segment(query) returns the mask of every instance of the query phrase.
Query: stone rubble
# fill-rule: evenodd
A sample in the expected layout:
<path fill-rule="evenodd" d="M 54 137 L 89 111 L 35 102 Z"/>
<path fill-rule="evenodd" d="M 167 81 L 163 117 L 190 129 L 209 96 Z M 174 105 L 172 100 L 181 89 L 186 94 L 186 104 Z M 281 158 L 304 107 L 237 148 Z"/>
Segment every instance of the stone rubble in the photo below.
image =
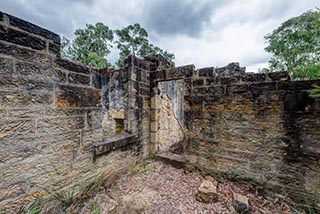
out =
<path fill-rule="evenodd" d="M 213 184 L 210 180 L 204 180 L 198 189 L 197 195 L 196 196 L 196 200 L 202 202 L 206 203 L 210 203 L 218 201 L 217 186 Z"/>
<path fill-rule="evenodd" d="M 249 200 L 246 196 L 233 192 L 233 200 L 232 204 L 234 208 L 237 212 L 237 213 L 242 214 L 249 214 L 251 213 L 250 209 Z"/>

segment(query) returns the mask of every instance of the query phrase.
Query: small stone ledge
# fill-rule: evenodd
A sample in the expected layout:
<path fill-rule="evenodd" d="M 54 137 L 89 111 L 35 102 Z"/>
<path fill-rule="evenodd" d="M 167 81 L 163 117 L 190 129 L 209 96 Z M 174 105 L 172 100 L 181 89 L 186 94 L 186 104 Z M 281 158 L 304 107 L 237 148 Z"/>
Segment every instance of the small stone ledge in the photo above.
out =
<path fill-rule="evenodd" d="M 9 18 L 10 25 L 18 28 L 24 31 L 37 35 L 41 36 L 52 41 L 57 44 L 60 44 L 60 36 L 57 34 L 53 32 L 38 26 L 29 22 L 13 16 L 0 12 L 0 19 L 1 21 L 4 14 Z"/>
<path fill-rule="evenodd" d="M 55 64 L 57 68 L 58 67 L 75 72 L 80 73 L 86 74 L 90 74 L 91 73 L 91 69 L 90 67 L 79 62 L 74 61 L 64 58 L 58 58 L 55 60 Z"/>
<path fill-rule="evenodd" d="M 126 134 L 117 135 L 103 140 L 103 142 L 95 144 L 93 147 L 93 152 L 94 156 L 96 156 L 104 154 L 108 152 L 125 146 L 137 142 L 139 136 L 137 133 L 135 134 L 124 133 Z"/>
<path fill-rule="evenodd" d="M 155 159 L 162 162 L 170 165 L 174 167 L 175 168 L 179 169 L 183 168 L 189 163 L 186 158 L 182 155 L 176 154 L 169 152 L 162 152 L 164 153 L 160 153 L 156 154 Z"/>

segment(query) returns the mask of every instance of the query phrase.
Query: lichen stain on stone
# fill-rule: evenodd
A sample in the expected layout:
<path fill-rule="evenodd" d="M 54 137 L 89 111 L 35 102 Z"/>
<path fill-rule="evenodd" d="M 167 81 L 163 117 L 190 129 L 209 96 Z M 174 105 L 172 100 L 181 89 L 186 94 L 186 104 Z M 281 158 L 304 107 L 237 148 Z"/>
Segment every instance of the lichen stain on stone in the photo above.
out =
<path fill-rule="evenodd" d="M 183 100 L 183 97 L 177 97 L 177 92 L 175 86 L 171 87 L 165 87 L 167 86 L 162 87 L 160 86 L 161 90 L 160 91 L 160 95 L 156 98 L 159 99 L 159 107 L 160 111 L 155 117 L 159 119 L 158 124 L 159 122 L 158 133 L 157 131 L 159 142 L 159 151 L 166 151 L 174 144 L 181 142 L 184 138 L 184 134 L 181 125 L 179 121 L 179 117 L 178 115 L 182 113 L 182 108 L 176 100 L 175 98 Z M 169 93 L 174 100 L 170 99 L 168 95 Z"/>
<path fill-rule="evenodd" d="M 61 85 L 57 87 L 56 92 L 55 105 L 60 108 L 67 107 L 101 107 L 102 105 L 102 101 L 101 94 L 100 90 L 89 88 L 83 88 L 71 86 L 69 86 Z"/>

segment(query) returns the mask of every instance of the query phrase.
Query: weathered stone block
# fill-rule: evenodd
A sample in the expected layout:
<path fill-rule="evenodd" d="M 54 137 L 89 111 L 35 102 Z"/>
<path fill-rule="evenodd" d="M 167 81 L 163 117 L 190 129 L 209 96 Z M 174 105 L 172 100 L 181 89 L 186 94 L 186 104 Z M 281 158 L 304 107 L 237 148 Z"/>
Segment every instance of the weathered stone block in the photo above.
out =
<path fill-rule="evenodd" d="M 0 117 L 3 118 L 7 117 L 7 110 L 5 109 L 0 109 Z"/>
<path fill-rule="evenodd" d="M 203 106 L 203 96 L 185 96 L 184 98 L 185 104 L 184 108 L 185 110 L 196 111 L 202 110 Z"/>
<path fill-rule="evenodd" d="M 196 196 L 196 200 L 201 202 L 208 203 L 216 202 L 218 199 L 218 197 L 217 186 L 209 180 L 204 180 L 201 184 L 199 188 Z"/>
<path fill-rule="evenodd" d="M 43 37 L 53 41 L 57 43 L 60 43 L 60 36 L 52 32 L 26 21 L 10 15 L 6 14 L 6 16 L 8 16 L 10 21 L 10 25 L 20 28 L 20 29 Z"/>
<path fill-rule="evenodd" d="M 78 145 L 80 145 L 81 132 L 83 131 L 79 130 L 70 130 L 72 131 L 66 130 L 62 130 L 62 132 L 50 133 L 43 132 L 39 133 L 38 131 L 37 135 L 37 139 L 35 140 L 39 143 L 36 146 L 39 151 L 42 151 L 42 149 L 47 147 L 48 146 L 47 144 L 63 142 L 66 142 Z M 48 122 L 48 120 L 46 120 L 41 122 L 42 125 L 46 125 Z M 47 128 L 47 126 L 44 127 Z"/>
<path fill-rule="evenodd" d="M 0 42 L 0 54 L 2 54 L 12 56 L 17 58 L 20 59 L 28 61 L 35 62 L 39 64 L 45 65 L 49 65 L 50 63 L 50 58 L 49 56 L 45 54 L 41 54 L 38 52 L 31 50 L 30 50 L 23 48 L 18 47 L 14 45 L 6 44 L 1 41 Z"/>
<path fill-rule="evenodd" d="M 227 92 L 228 94 L 237 93 L 242 93 L 249 92 L 249 86 L 246 84 L 242 84 L 244 85 L 235 85 L 227 86 Z"/>
<path fill-rule="evenodd" d="M 24 77 L 18 77 L 4 76 L 0 76 L 0 89 L 11 90 L 25 90 L 27 91 L 34 90 L 53 91 L 53 85 L 52 83 L 36 80 L 28 79 Z"/>
<path fill-rule="evenodd" d="M 0 125 L 0 139 L 4 139 L 10 137 L 14 135 L 18 135 L 30 133 L 34 133 L 36 128 L 35 121 L 31 120 L 3 120 L 2 124 L 1 122 Z"/>
<path fill-rule="evenodd" d="M 160 71 L 155 71 L 151 73 L 151 76 L 153 80 L 161 81 L 162 80 L 166 80 L 166 70 L 158 70 Z"/>
<path fill-rule="evenodd" d="M 124 133 L 126 134 L 119 135 L 106 139 L 99 143 L 94 145 L 93 150 L 93 152 L 95 156 L 103 154 L 115 149 L 116 149 L 135 143 L 139 142 L 138 141 L 139 136 L 136 134 L 132 134 Z"/>
<path fill-rule="evenodd" d="M 92 86 L 97 89 L 102 89 L 102 86 L 104 83 L 105 82 L 104 77 L 103 77 L 99 74 L 98 73 L 94 73 L 92 77 Z"/>
<path fill-rule="evenodd" d="M 86 114 L 86 128 L 92 129 L 93 128 L 100 128 L 102 123 L 102 114 L 101 110 L 88 110 Z"/>
<path fill-rule="evenodd" d="M 45 65 L 44 66 L 40 65 L 36 65 L 22 62 L 17 62 L 16 65 L 16 74 L 30 77 L 42 80 L 47 80 L 51 82 L 55 82 L 60 83 L 67 82 L 66 78 L 66 74 L 65 72 L 61 70 L 56 68 L 52 68 Z"/>
<path fill-rule="evenodd" d="M 278 88 L 282 90 L 290 91 L 290 90 L 294 91 L 307 90 L 312 88 L 317 85 L 320 85 L 320 80 L 311 80 L 307 81 L 295 81 L 289 82 L 291 81 L 284 82 L 280 82 Z"/>
<path fill-rule="evenodd" d="M 206 95 L 221 96 L 224 94 L 224 87 L 222 86 L 214 86 L 212 87 L 208 87 L 194 88 L 193 90 L 194 94 L 202 95 Z"/>
<path fill-rule="evenodd" d="M 53 94 L 49 93 L 42 93 L 23 91 L 17 91 L 13 93 L 12 92 L 4 91 L 0 91 L 0 98 L 2 101 L 1 106 L 10 108 L 21 108 L 33 106 L 45 106 L 52 105 L 53 103 Z"/>
<path fill-rule="evenodd" d="M 139 92 L 140 94 L 141 95 L 146 96 L 150 95 L 150 89 L 148 88 L 140 88 Z"/>
<path fill-rule="evenodd" d="M 193 65 L 186 65 L 188 66 L 183 66 L 169 69 L 165 70 L 166 74 L 165 79 L 166 77 L 165 81 L 166 80 L 182 79 L 190 77 L 193 75 L 193 70 L 194 72 L 195 66 Z"/>
<path fill-rule="evenodd" d="M 208 86 L 217 85 L 221 84 L 220 83 L 219 81 L 220 81 L 219 77 L 215 77 L 217 76 L 213 77 L 206 78 L 205 84 Z"/>
<path fill-rule="evenodd" d="M 59 58 L 60 56 L 60 43 L 49 42 L 49 52 L 54 53 L 52 54 L 57 54 Z"/>
<path fill-rule="evenodd" d="M 91 152 L 93 145 L 96 144 L 101 143 L 105 138 L 103 134 L 102 129 L 97 128 L 97 129 L 86 130 L 82 130 L 81 133 L 81 145 L 86 149 Z"/>
<path fill-rule="evenodd" d="M 82 88 L 73 86 L 59 85 L 57 86 L 56 87 L 56 101 L 55 103 L 57 108 L 74 107 L 102 107 L 101 91 L 96 89 L 90 88 Z"/>
<path fill-rule="evenodd" d="M 271 80 L 272 81 L 286 81 L 290 80 L 290 76 L 288 72 L 270 72 L 272 73 L 268 73 L 267 75 Z"/>
<path fill-rule="evenodd" d="M 125 119 L 125 109 L 121 109 L 117 110 L 117 109 L 110 108 L 110 114 L 113 119 Z"/>
<path fill-rule="evenodd" d="M 202 79 L 198 79 L 193 81 L 193 85 L 194 87 L 203 86 L 204 84 L 204 80 Z"/>
<path fill-rule="evenodd" d="M 13 163 L 17 161 L 21 161 L 34 155 L 39 152 L 38 151 L 36 147 L 38 143 L 37 141 L 36 143 L 36 137 L 25 137 L 26 135 L 22 133 L 20 134 L 16 134 L 9 137 L 5 139 L 0 139 L 1 144 L 0 147 L 0 162 L 6 164 L 8 164 Z M 23 138 L 23 140 L 19 139 Z"/>
<path fill-rule="evenodd" d="M 0 58 L 0 75 L 12 75 L 13 71 L 13 61 L 12 59 Z"/>
<path fill-rule="evenodd" d="M 150 142 L 153 143 L 158 143 L 159 141 L 158 134 L 157 133 L 151 132 L 150 135 Z"/>
<path fill-rule="evenodd" d="M 43 155 L 53 155 L 51 154 L 57 155 L 57 152 L 62 153 L 69 152 L 73 152 L 71 158 L 73 158 L 74 159 L 77 154 L 78 150 L 80 150 L 79 136 L 78 134 L 78 138 L 68 139 L 57 140 L 53 140 L 50 142 L 44 142 L 38 143 L 35 149 L 42 152 L 40 153 Z"/>
<path fill-rule="evenodd" d="M 163 153 L 158 153 L 155 157 L 156 159 L 172 166 L 178 169 L 184 168 L 188 163 L 187 159 L 182 155 L 175 154 L 167 152 L 161 152 Z"/>
<path fill-rule="evenodd" d="M 5 201 L 3 200 L 15 198 L 24 194 L 27 193 L 27 189 L 24 187 L 26 186 L 23 182 L 19 182 L 11 185 L 6 188 L 1 188 L 0 186 L 0 201 Z"/>
<path fill-rule="evenodd" d="M 300 92 L 296 93 L 292 92 L 294 93 L 286 93 L 283 99 L 284 103 L 284 109 L 286 113 L 303 112 L 304 112 L 309 105 L 310 101 L 312 100 L 308 95 L 306 92 Z"/>
<path fill-rule="evenodd" d="M 39 119 L 37 122 L 37 131 L 41 133 L 49 133 L 66 132 L 73 131 L 84 128 L 85 124 L 83 123 L 85 122 L 83 117 L 70 117 L 66 118 L 51 118 Z"/>
<path fill-rule="evenodd" d="M 55 64 L 61 68 L 68 70 L 85 74 L 89 74 L 90 72 L 90 68 L 85 65 L 78 62 L 73 61 L 66 59 L 58 58 L 55 60 Z"/>
<path fill-rule="evenodd" d="M 221 84 L 222 85 L 229 85 L 239 83 L 239 79 L 238 78 L 240 77 L 235 77 L 231 76 L 233 77 L 223 77 L 217 78 L 218 80 Z"/>
<path fill-rule="evenodd" d="M 240 77 L 241 81 L 246 82 L 264 82 L 266 79 L 266 74 L 262 73 L 247 73 L 245 74 Z"/>
<path fill-rule="evenodd" d="M 150 66 L 150 63 L 144 60 L 138 58 L 132 55 L 128 56 L 124 61 L 124 67 L 134 66 L 135 67 L 147 70 L 149 70 Z"/>
<path fill-rule="evenodd" d="M 268 92 L 276 90 L 276 83 L 272 82 L 273 83 L 255 83 L 250 85 L 249 88 L 250 88 L 252 92 L 257 94 L 259 93 L 268 91 Z"/>
<path fill-rule="evenodd" d="M 234 192 L 233 195 L 233 204 L 232 202 L 234 209 L 235 207 L 236 212 L 240 214 L 247 214 L 251 213 L 248 199 L 247 197 Z"/>
<path fill-rule="evenodd" d="M 150 125 L 150 131 L 153 132 L 157 132 L 159 128 L 159 122 L 157 121 L 153 121 L 155 122 L 151 122 Z"/>
<path fill-rule="evenodd" d="M 50 117 L 60 117 L 77 116 L 83 116 L 84 118 L 86 111 L 87 113 L 87 109 L 81 108 L 57 108 L 51 107 L 53 108 L 47 107 L 44 111 L 45 116 Z"/>
<path fill-rule="evenodd" d="M 77 74 L 75 73 L 69 73 L 68 76 L 68 81 L 73 84 L 79 84 L 88 85 L 89 87 L 90 83 L 90 76 Z"/>
<path fill-rule="evenodd" d="M 4 41 L 5 41 L 23 46 L 29 47 L 33 49 L 40 50 L 42 50 L 46 48 L 46 42 L 43 40 L 26 33 L 14 30 L 10 28 L 6 28 L 0 25 L 0 38 Z"/>
<path fill-rule="evenodd" d="M 229 63 L 227 66 L 219 68 L 216 68 L 214 71 L 216 75 L 221 76 L 235 76 L 244 75 L 245 73 L 245 67 L 240 67 L 239 63 L 232 62 L 234 63 Z"/>
<path fill-rule="evenodd" d="M 214 75 L 214 67 L 210 67 L 206 68 L 203 68 L 199 69 L 199 76 L 202 77 L 202 76 L 205 77 L 213 77 Z"/>
<path fill-rule="evenodd" d="M 24 119 L 33 119 L 41 117 L 44 115 L 44 108 L 38 107 L 40 108 L 29 108 L 31 109 L 26 108 L 16 109 L 12 109 L 8 110 L 8 116 L 9 118 Z"/>

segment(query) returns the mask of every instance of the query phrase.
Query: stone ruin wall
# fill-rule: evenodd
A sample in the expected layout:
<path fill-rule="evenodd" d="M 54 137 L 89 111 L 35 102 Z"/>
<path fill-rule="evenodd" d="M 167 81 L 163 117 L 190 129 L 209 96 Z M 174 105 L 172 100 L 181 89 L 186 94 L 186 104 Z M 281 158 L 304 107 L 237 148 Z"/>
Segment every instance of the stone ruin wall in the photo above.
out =
<path fill-rule="evenodd" d="M 245 69 L 240 67 L 238 63 L 232 63 L 225 67 L 219 68 L 205 68 L 196 70 L 192 65 L 158 71 L 152 73 L 153 86 L 155 91 L 161 81 L 184 80 L 184 106 L 183 110 L 184 132 L 184 140 L 180 142 L 180 146 L 175 148 L 183 148 L 183 154 L 191 164 L 204 171 L 247 181 L 259 185 L 263 188 L 269 188 L 283 194 L 287 194 L 298 202 L 305 203 L 306 198 L 310 204 L 320 190 L 320 102 L 308 97 L 308 90 L 320 84 L 320 80 L 302 81 L 291 81 L 287 72 L 278 72 L 266 74 L 260 73 L 245 73 Z M 159 139 L 155 134 L 157 130 L 151 130 L 151 140 L 156 146 Z M 151 122 L 151 127 L 159 123 L 158 118 L 154 117 Z M 159 111 L 156 101 L 150 110 L 155 112 Z"/>
<path fill-rule="evenodd" d="M 192 65 L 176 67 L 159 56 L 147 57 L 143 60 L 128 56 L 124 68 L 117 70 L 91 68 L 86 66 L 60 57 L 60 39 L 58 35 L 30 23 L 0 12 L 0 114 L 2 118 L 0 125 L 0 211 L 6 210 L 12 212 L 39 195 L 49 198 L 51 193 L 55 191 L 75 189 L 102 173 L 108 176 L 125 169 L 136 160 L 179 145 L 179 151 L 192 164 L 203 170 L 233 176 L 265 185 L 279 191 L 286 192 L 294 198 L 301 198 L 305 194 L 316 194 L 320 187 L 320 118 L 320 103 L 309 97 L 307 92 L 315 85 L 320 85 L 320 80 L 308 81 L 291 81 L 287 72 L 263 74 L 246 73 L 238 64 L 232 63 L 225 67 L 197 69 Z"/>
<path fill-rule="evenodd" d="M 147 150 L 145 146 L 149 140 L 149 115 L 148 111 L 149 101 L 149 82 L 147 73 L 139 68 L 127 66 L 121 70 L 108 71 L 95 69 L 60 57 L 60 37 L 54 33 L 12 16 L 0 12 L 0 114 L 1 118 L 0 131 L 0 212 L 15 213 L 22 204 L 26 204 L 39 196 L 49 197 L 50 193 L 62 190 L 74 191 L 102 173 L 112 175 L 123 170 L 140 158 L 147 155 Z M 120 139 L 109 139 L 116 134 L 117 119 L 122 124 L 119 133 L 123 135 Z M 95 145 L 102 145 L 106 146 L 93 149 Z M 139 85 L 138 91 L 133 88 Z"/>

